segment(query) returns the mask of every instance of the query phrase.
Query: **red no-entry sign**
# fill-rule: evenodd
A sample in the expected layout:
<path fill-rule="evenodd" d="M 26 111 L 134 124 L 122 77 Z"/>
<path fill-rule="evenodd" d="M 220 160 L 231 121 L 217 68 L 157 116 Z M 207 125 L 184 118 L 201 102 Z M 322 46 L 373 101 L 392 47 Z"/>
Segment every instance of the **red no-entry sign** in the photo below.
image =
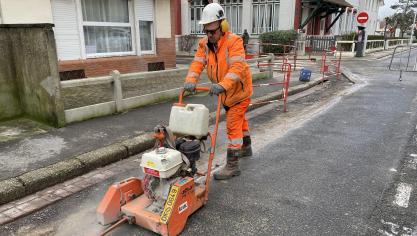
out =
<path fill-rule="evenodd" d="M 357 22 L 360 24 L 364 24 L 368 21 L 369 17 L 368 13 L 366 12 L 360 12 L 357 16 Z"/>

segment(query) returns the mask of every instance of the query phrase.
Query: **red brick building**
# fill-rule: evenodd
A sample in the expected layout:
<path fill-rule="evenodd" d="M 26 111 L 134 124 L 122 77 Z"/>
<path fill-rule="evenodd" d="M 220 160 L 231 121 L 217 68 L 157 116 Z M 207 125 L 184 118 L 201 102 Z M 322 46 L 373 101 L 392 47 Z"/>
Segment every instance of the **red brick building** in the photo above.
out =
<path fill-rule="evenodd" d="M 107 75 L 113 70 L 118 70 L 122 73 L 157 70 L 176 67 L 175 42 L 175 35 L 178 29 L 178 25 L 174 23 L 178 13 L 177 0 L 51 0 L 54 27 L 59 63 L 59 68 L 61 79 L 66 79 Z"/>

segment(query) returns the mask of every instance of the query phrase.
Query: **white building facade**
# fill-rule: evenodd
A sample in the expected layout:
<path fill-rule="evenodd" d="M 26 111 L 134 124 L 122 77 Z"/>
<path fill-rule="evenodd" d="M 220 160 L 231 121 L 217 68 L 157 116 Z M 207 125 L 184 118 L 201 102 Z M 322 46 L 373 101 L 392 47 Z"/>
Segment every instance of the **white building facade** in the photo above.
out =
<path fill-rule="evenodd" d="M 358 24 L 356 18 L 359 13 L 363 11 L 367 12 L 369 16 L 368 22 L 364 25 L 369 35 L 375 35 L 378 27 L 378 14 L 379 8 L 384 5 L 384 0 L 359 0 L 357 1 L 351 0 L 347 2 L 349 2 L 355 7 L 349 8 L 341 17 L 335 27 L 332 28 L 332 34 L 337 35 L 350 34 L 348 33 L 356 32 Z"/>
<path fill-rule="evenodd" d="M 249 34 L 256 35 L 266 32 L 280 30 L 287 30 L 294 29 L 294 14 L 296 1 L 292 0 L 220 0 L 217 2 L 222 5 L 225 11 L 225 14 L 229 22 L 231 31 L 237 34 L 241 34 L 245 28 Z M 191 3 L 187 0 L 181 0 L 181 10 L 182 34 L 202 34 L 202 28 L 198 23 L 201 16 L 201 12 L 204 7 L 202 0 L 193 0 Z"/>
<path fill-rule="evenodd" d="M 249 34 L 256 36 L 262 33 L 272 31 L 298 29 L 297 23 L 295 19 L 297 4 L 301 5 L 302 0 L 218 0 L 217 2 L 221 4 L 225 10 L 225 13 L 230 25 L 232 33 L 241 34 L 245 28 Z M 362 11 L 367 11 L 370 17 L 369 21 L 366 25 L 370 34 L 374 34 L 377 26 L 378 8 L 384 4 L 384 0 L 345 0 L 354 7 L 349 7 L 333 26 L 329 32 L 325 32 L 326 19 L 321 19 L 321 30 L 316 34 L 333 34 L 337 35 L 355 32 L 357 28 L 356 15 Z M 195 0 L 191 1 L 185 0 L 181 0 L 181 12 L 182 34 L 202 34 L 202 28 L 198 23 L 201 16 L 201 12 L 204 7 L 203 0 Z M 306 20 L 312 10 L 304 7 L 301 11 L 301 21 Z M 330 2 L 338 2 L 333 0 L 322 0 Z M 330 18 L 335 19 L 336 13 Z"/>
<path fill-rule="evenodd" d="M 17 0 L 0 0 L 0 24 L 22 24 L 45 23 L 53 23 L 52 15 L 51 2 L 50 0 L 31 0 L 27 1 Z M 24 7 L 22 7 L 22 2 L 24 2 Z"/>

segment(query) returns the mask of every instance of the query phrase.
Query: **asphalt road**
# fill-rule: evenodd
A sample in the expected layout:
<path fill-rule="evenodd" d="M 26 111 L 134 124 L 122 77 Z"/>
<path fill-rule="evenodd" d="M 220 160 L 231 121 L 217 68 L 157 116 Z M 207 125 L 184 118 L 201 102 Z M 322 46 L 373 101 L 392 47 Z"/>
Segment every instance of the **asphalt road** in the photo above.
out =
<path fill-rule="evenodd" d="M 281 115 L 271 106 L 263 108 L 250 114 L 254 141 L 254 157 L 241 161 L 242 175 L 229 181 L 212 182 L 209 203 L 190 218 L 182 235 L 417 235 L 417 229 L 417 172 L 412 153 L 417 153 L 416 132 L 417 74 L 404 74 L 402 82 L 398 81 L 398 73 L 387 71 L 387 61 L 364 61 L 350 62 L 346 65 L 357 75 L 360 82 L 354 86 L 344 83 L 340 93 L 324 87 L 291 103 L 290 110 L 298 112 Z M 90 235 L 100 230 L 95 221 L 94 209 L 110 183 L 132 175 L 140 175 L 139 169 L 133 169 L 72 196 L 29 216 L 7 225 L 0 227 L 0 234 L 10 235 Z M 130 225 L 123 225 L 111 235 L 155 235 L 149 232 Z M 411 186 L 408 197 L 398 200 L 400 186 Z"/>

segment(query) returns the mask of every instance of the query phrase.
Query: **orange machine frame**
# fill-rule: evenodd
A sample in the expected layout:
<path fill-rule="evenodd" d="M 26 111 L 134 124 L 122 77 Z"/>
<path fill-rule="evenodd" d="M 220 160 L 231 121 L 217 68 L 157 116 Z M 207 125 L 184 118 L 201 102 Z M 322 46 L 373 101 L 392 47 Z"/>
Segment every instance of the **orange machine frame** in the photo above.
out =
<path fill-rule="evenodd" d="M 204 186 L 198 185 L 194 182 L 194 178 L 188 177 L 179 179 L 176 183 L 171 186 L 168 198 L 165 204 L 164 209 L 161 215 L 145 210 L 152 202 L 143 192 L 141 180 L 133 177 L 110 186 L 97 209 L 98 222 L 104 225 L 113 224 L 100 235 L 105 235 L 119 225 L 125 222 L 134 223 L 161 235 L 177 235 L 182 232 L 189 216 L 207 203 L 208 199 L 209 187 L 213 159 L 214 159 L 217 135 L 220 116 L 221 104 L 221 94 L 218 99 L 214 132 L 211 136 L 211 145 L 207 171 L 206 174 L 200 174 L 206 176 Z M 181 90 L 179 98 L 179 102 L 174 106 L 184 106 L 183 101 L 184 90 Z M 196 90 L 203 91 L 209 91 L 208 87 L 197 87 Z"/>

